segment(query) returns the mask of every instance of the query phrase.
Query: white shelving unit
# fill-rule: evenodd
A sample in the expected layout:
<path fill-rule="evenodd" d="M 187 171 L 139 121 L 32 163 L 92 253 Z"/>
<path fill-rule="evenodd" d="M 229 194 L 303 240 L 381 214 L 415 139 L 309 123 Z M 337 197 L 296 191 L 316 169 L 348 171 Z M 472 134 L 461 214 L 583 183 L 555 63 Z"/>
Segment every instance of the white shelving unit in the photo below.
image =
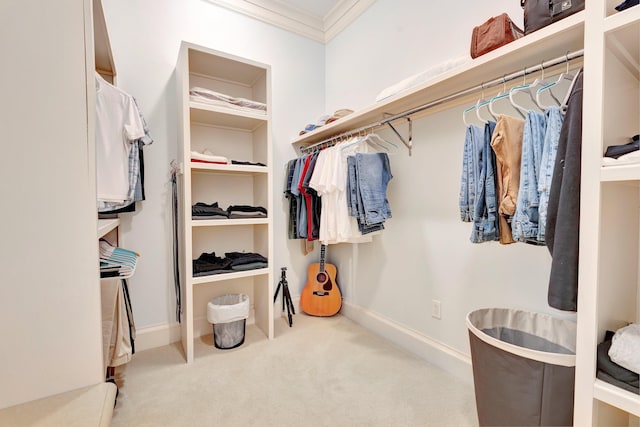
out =
<path fill-rule="evenodd" d="M 640 321 L 639 271 L 640 217 L 640 165 L 602 166 L 602 156 L 608 146 L 627 143 L 630 137 L 640 132 L 640 7 L 633 7 L 621 12 L 613 10 L 618 1 L 602 0 L 587 3 L 585 26 L 585 84 L 584 91 L 580 255 L 578 315 L 578 340 L 576 366 L 576 394 L 574 418 L 575 425 L 640 426 L 640 395 L 632 393 L 596 378 L 596 346 L 602 341 L 606 330 L 614 331 L 628 323 Z"/>
<path fill-rule="evenodd" d="M 180 221 L 180 237 L 182 304 L 181 338 L 187 363 L 194 361 L 194 340 L 213 331 L 206 319 L 206 304 L 214 296 L 230 292 L 248 294 L 253 308 L 248 324 L 254 323 L 269 340 L 273 338 L 273 296 L 272 161 L 270 120 L 271 115 L 270 66 L 191 44 L 183 41 L 177 67 L 181 131 L 180 129 L 182 167 Z M 260 253 L 269 260 L 269 268 L 218 274 L 201 277 L 193 277 L 192 261 L 204 253 L 214 252 L 220 257 L 231 251 Z M 261 206 L 267 209 L 268 218 L 239 219 L 191 220 L 191 206 L 197 202 L 210 203 L 217 202 L 222 209 L 235 205 Z M 267 114 L 233 109 L 191 100 L 188 91 L 195 86 L 202 87 L 234 97 L 254 100 L 267 104 Z M 191 161 L 191 150 L 202 152 L 206 149 L 213 154 L 235 160 L 266 164 L 266 166 L 198 163 Z"/>

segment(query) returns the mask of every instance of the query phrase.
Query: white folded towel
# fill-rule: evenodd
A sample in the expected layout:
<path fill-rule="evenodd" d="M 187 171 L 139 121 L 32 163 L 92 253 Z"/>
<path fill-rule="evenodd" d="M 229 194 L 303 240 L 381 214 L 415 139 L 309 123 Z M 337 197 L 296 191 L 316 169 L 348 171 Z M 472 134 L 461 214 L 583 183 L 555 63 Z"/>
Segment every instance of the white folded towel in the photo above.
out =
<path fill-rule="evenodd" d="M 215 155 L 206 149 L 202 151 L 204 152 L 200 152 L 192 150 L 191 153 L 191 160 L 197 160 L 205 162 L 229 164 L 229 159 L 223 156 Z"/>
<path fill-rule="evenodd" d="M 220 105 L 245 111 L 260 112 L 258 113 L 266 114 L 266 104 L 252 100 L 243 98 L 235 98 L 228 95 L 204 88 L 200 87 L 193 87 L 190 91 L 191 99 L 202 102 L 210 103 L 216 105 Z"/>
<path fill-rule="evenodd" d="M 612 344 L 608 354 L 612 361 L 621 366 L 636 373 L 640 374 L 640 324 L 635 323 L 619 329 L 615 333 L 612 339 Z"/>

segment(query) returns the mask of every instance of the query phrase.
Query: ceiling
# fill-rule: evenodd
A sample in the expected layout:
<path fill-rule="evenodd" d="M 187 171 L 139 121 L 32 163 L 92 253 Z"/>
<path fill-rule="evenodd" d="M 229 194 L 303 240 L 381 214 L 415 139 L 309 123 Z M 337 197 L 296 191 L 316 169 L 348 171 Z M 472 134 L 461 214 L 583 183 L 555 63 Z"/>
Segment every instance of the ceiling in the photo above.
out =
<path fill-rule="evenodd" d="M 327 43 L 376 1 L 374 0 L 206 0 L 212 3 L 236 11 L 284 29 L 323 43 Z"/>

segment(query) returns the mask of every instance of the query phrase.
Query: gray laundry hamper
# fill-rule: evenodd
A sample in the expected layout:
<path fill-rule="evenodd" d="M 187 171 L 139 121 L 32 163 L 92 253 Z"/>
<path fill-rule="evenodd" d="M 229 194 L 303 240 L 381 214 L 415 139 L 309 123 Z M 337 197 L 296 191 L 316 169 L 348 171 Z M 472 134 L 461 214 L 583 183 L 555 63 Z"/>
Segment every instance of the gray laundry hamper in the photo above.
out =
<path fill-rule="evenodd" d="M 511 309 L 489 308 L 474 311 L 468 314 L 466 321 L 469 333 L 477 411 L 480 426 L 571 426 L 573 422 L 573 409 L 575 366 L 576 328 L 575 322 L 543 314 Z"/>

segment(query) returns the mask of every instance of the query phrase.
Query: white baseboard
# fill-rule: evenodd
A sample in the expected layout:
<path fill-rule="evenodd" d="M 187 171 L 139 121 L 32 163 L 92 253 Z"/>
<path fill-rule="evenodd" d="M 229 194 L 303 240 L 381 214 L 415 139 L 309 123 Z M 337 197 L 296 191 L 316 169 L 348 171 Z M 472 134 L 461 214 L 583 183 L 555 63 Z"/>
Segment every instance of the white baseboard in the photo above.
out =
<path fill-rule="evenodd" d="M 473 380 L 470 356 L 443 343 L 428 337 L 360 306 L 344 301 L 341 310 L 341 314 L 376 334 L 386 339 L 405 350 L 422 358 L 465 382 L 472 384 Z"/>
<path fill-rule="evenodd" d="M 136 351 L 141 351 L 168 345 L 181 340 L 181 326 L 176 322 L 171 324 L 159 325 L 137 329 L 135 343 Z M 203 335 L 212 334 L 212 325 L 208 321 L 205 315 L 194 318 L 194 337 L 198 337 Z M 254 324 L 255 320 L 253 307 L 251 307 L 249 318 L 247 320 L 247 325 Z"/>
<path fill-rule="evenodd" d="M 135 345 L 136 351 L 141 351 L 164 346 L 180 341 L 181 333 L 180 324 L 176 323 L 141 328 L 136 330 L 136 334 Z"/>

